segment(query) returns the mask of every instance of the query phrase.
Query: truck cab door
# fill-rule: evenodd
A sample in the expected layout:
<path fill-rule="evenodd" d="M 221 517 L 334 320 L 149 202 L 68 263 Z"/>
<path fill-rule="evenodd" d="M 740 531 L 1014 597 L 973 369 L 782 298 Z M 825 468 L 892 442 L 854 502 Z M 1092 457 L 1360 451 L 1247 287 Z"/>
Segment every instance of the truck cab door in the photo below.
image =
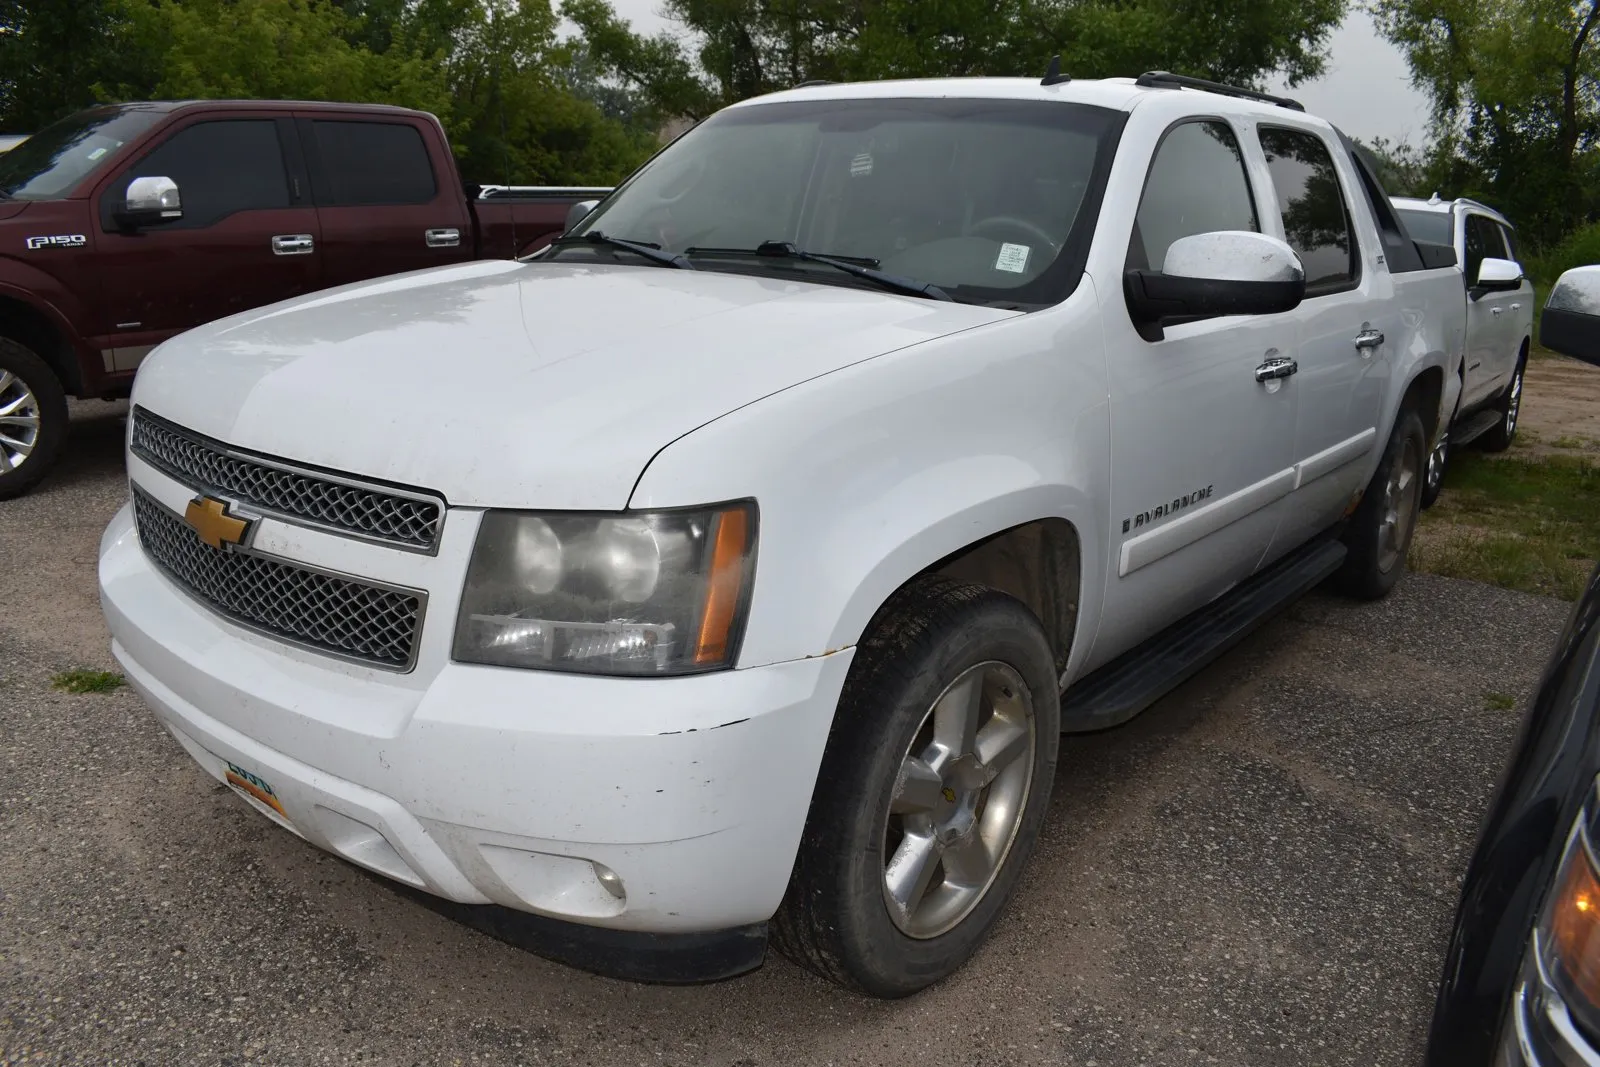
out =
<path fill-rule="evenodd" d="M 1518 294 L 1479 291 L 1476 287 L 1479 269 L 1485 257 L 1509 258 L 1497 224 L 1488 216 L 1469 211 L 1462 213 L 1463 276 L 1467 289 L 1467 354 L 1464 369 L 1463 408 L 1478 406 L 1498 395 L 1510 380 L 1520 342 L 1513 346 L 1510 335 L 1518 318 L 1509 308 L 1510 303 L 1526 298 Z"/>
<path fill-rule="evenodd" d="M 409 117 L 384 118 L 333 113 L 300 113 L 296 119 L 309 163 L 323 238 L 324 285 L 333 286 L 396 273 L 444 265 L 474 258 L 474 236 L 466 202 L 453 172 L 453 160 L 435 158 L 428 145 L 440 141 L 435 128 Z"/>
<path fill-rule="evenodd" d="M 1279 523 L 1275 505 L 1291 492 L 1296 392 L 1293 378 L 1261 377 L 1263 367 L 1288 366 L 1294 358 L 1295 321 L 1292 315 L 1231 316 L 1165 325 L 1158 340 L 1134 327 L 1119 278 L 1117 284 L 1097 284 L 1107 341 L 1111 429 L 1110 520 L 1106 607 L 1088 667 L 1104 662 L 1225 592 L 1257 569 Z M 1117 236 L 1127 242 L 1127 268 L 1161 270 L 1170 244 L 1182 237 L 1222 230 L 1260 231 L 1260 216 L 1234 126 L 1218 117 L 1182 121 L 1162 133 L 1151 160 L 1134 222 Z"/>
<path fill-rule="evenodd" d="M 1256 136 L 1271 180 L 1274 205 L 1268 229 L 1282 236 L 1300 257 L 1308 281 L 1305 297 L 1296 313 L 1299 372 L 1291 384 L 1299 399 L 1293 446 L 1295 489 L 1272 549 L 1273 558 L 1286 553 L 1337 521 L 1371 477 L 1377 451 L 1386 445 L 1390 427 L 1378 425 L 1394 382 L 1391 346 L 1402 338 L 1401 314 L 1372 215 L 1373 207 L 1339 146 L 1320 131 L 1287 120 L 1257 126 Z"/>
<path fill-rule="evenodd" d="M 101 349 L 108 373 L 133 370 L 152 346 L 177 333 L 226 316 L 309 292 L 318 287 L 317 224 L 290 122 L 271 114 L 241 112 L 211 113 L 181 125 L 98 187 L 94 196 L 98 228 L 95 259 L 106 333 L 90 340 Z M 178 186 L 183 216 L 160 224 L 130 227 L 118 220 L 130 183 L 137 177 L 168 177 Z"/>

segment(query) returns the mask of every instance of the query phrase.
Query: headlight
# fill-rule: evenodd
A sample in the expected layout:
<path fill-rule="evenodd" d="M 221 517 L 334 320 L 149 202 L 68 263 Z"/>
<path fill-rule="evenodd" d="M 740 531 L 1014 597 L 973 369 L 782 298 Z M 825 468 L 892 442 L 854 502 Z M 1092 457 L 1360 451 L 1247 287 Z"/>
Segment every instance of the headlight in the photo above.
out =
<path fill-rule="evenodd" d="M 600 515 L 491 511 L 484 515 L 473 551 L 455 634 L 453 656 L 458 661 L 526 668 L 640 676 L 684 674 L 732 666 L 743 627 L 753 571 L 756 517 L 754 504 L 744 503 L 708 509 Z"/>
<path fill-rule="evenodd" d="M 1582 817 L 1572 833 L 1550 897 L 1539 924 L 1537 943 L 1543 956 L 1544 969 L 1577 1022 L 1594 1033 L 1600 1023 L 1600 875 L 1591 843 L 1590 819 Z"/>

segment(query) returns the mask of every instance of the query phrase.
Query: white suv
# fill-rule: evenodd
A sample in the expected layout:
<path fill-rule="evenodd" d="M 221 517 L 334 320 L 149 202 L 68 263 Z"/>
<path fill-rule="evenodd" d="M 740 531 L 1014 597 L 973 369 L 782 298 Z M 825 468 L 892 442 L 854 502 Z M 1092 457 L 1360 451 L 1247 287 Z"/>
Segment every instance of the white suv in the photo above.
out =
<path fill-rule="evenodd" d="M 1534 317 L 1534 291 L 1519 262 L 1514 228 L 1502 214 L 1471 199 L 1442 200 L 1436 194 L 1428 200 L 1396 197 L 1392 200 L 1411 238 L 1454 249 L 1466 295 L 1467 338 L 1455 373 L 1460 379 L 1459 401 L 1431 445 L 1424 498 L 1425 507 L 1438 497 L 1451 450 L 1475 441 L 1488 451 L 1505 451 L 1515 437 Z"/>
<path fill-rule="evenodd" d="M 99 576 L 115 654 L 129 679 L 192 757 L 268 816 L 324 849 L 518 930 L 550 933 L 565 959 L 640 978 L 716 977 L 759 965 L 769 937 L 818 973 L 879 996 L 905 995 L 953 971 L 981 942 L 1011 895 L 1049 805 L 1059 734 L 1126 722 L 1303 591 L 1331 576 L 1355 596 L 1380 597 L 1400 578 L 1465 313 L 1454 266 L 1429 269 L 1347 139 L 1291 102 L 1161 74 L 1105 81 L 963 80 L 806 87 L 726 108 L 661 152 L 537 259 L 467 264 L 344 287 L 220 321 L 165 343 L 144 364 L 134 390 L 128 460 L 132 499 L 105 532 Z"/>

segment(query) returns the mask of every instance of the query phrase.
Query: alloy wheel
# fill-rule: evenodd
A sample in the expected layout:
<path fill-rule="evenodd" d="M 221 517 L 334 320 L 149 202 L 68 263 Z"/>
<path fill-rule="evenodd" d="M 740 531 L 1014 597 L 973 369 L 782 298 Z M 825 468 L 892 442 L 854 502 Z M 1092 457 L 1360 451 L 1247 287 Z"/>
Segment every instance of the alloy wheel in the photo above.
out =
<path fill-rule="evenodd" d="M 38 443 L 41 423 L 41 409 L 38 399 L 25 382 L 9 371 L 0 370 L 0 474 L 10 473 L 28 460 Z"/>
<path fill-rule="evenodd" d="M 1032 695 L 1016 670 L 998 661 L 973 666 L 956 678 L 933 703 L 907 749 L 896 780 L 883 837 L 883 894 L 891 919 L 904 934 L 921 939 L 936 937 L 956 927 L 983 899 L 1003 867 L 1022 822 L 1032 782 L 1037 733 Z"/>
<path fill-rule="evenodd" d="M 1411 529 L 1415 522 L 1419 503 L 1418 479 L 1420 463 L 1416 443 L 1408 437 L 1390 469 L 1384 497 L 1384 509 L 1379 529 L 1379 569 L 1386 573 L 1396 565 L 1409 539 Z"/>

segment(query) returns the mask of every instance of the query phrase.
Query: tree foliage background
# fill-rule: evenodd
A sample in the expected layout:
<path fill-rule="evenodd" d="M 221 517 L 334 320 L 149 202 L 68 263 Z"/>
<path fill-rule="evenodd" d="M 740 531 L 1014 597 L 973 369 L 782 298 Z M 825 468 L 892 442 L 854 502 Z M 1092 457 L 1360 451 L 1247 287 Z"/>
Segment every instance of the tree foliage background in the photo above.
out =
<path fill-rule="evenodd" d="M 89 103 L 130 99 L 208 97 L 301 98 L 393 103 L 432 110 L 445 122 L 469 181 L 602 182 L 618 179 L 654 150 L 666 121 L 701 118 L 724 104 L 812 79 L 849 80 L 912 76 L 1039 74 L 1054 52 L 1079 76 L 1121 75 L 1156 68 L 1255 83 L 1278 71 L 1297 81 L 1323 69 L 1326 38 L 1342 17 L 1347 0 L 920 0 L 662 0 L 662 10 L 682 29 L 650 37 L 638 34 L 600 0 L 389 0 L 0 0 L 0 130 L 30 131 Z"/>
<path fill-rule="evenodd" d="M 614 182 L 654 150 L 668 120 L 697 119 L 729 103 L 811 79 L 860 80 L 896 77 L 1039 74 L 1054 53 L 1076 77 L 1098 77 L 1160 68 L 1249 85 L 1278 73 L 1294 85 L 1324 71 L 1328 36 L 1345 16 L 1349 0 L 760 0 L 659 0 L 676 33 L 636 34 L 606 0 L 0 0 L 0 130 L 29 131 L 86 104 L 121 99 L 235 96 L 389 102 L 431 110 L 446 123 L 468 181 Z M 1530 245 L 1550 248 L 1600 217 L 1600 0 L 1357 0 L 1369 4 L 1383 33 L 1402 49 L 1433 108 L 1431 144 L 1368 144 L 1392 192 L 1477 196 L 1509 212 Z"/>

